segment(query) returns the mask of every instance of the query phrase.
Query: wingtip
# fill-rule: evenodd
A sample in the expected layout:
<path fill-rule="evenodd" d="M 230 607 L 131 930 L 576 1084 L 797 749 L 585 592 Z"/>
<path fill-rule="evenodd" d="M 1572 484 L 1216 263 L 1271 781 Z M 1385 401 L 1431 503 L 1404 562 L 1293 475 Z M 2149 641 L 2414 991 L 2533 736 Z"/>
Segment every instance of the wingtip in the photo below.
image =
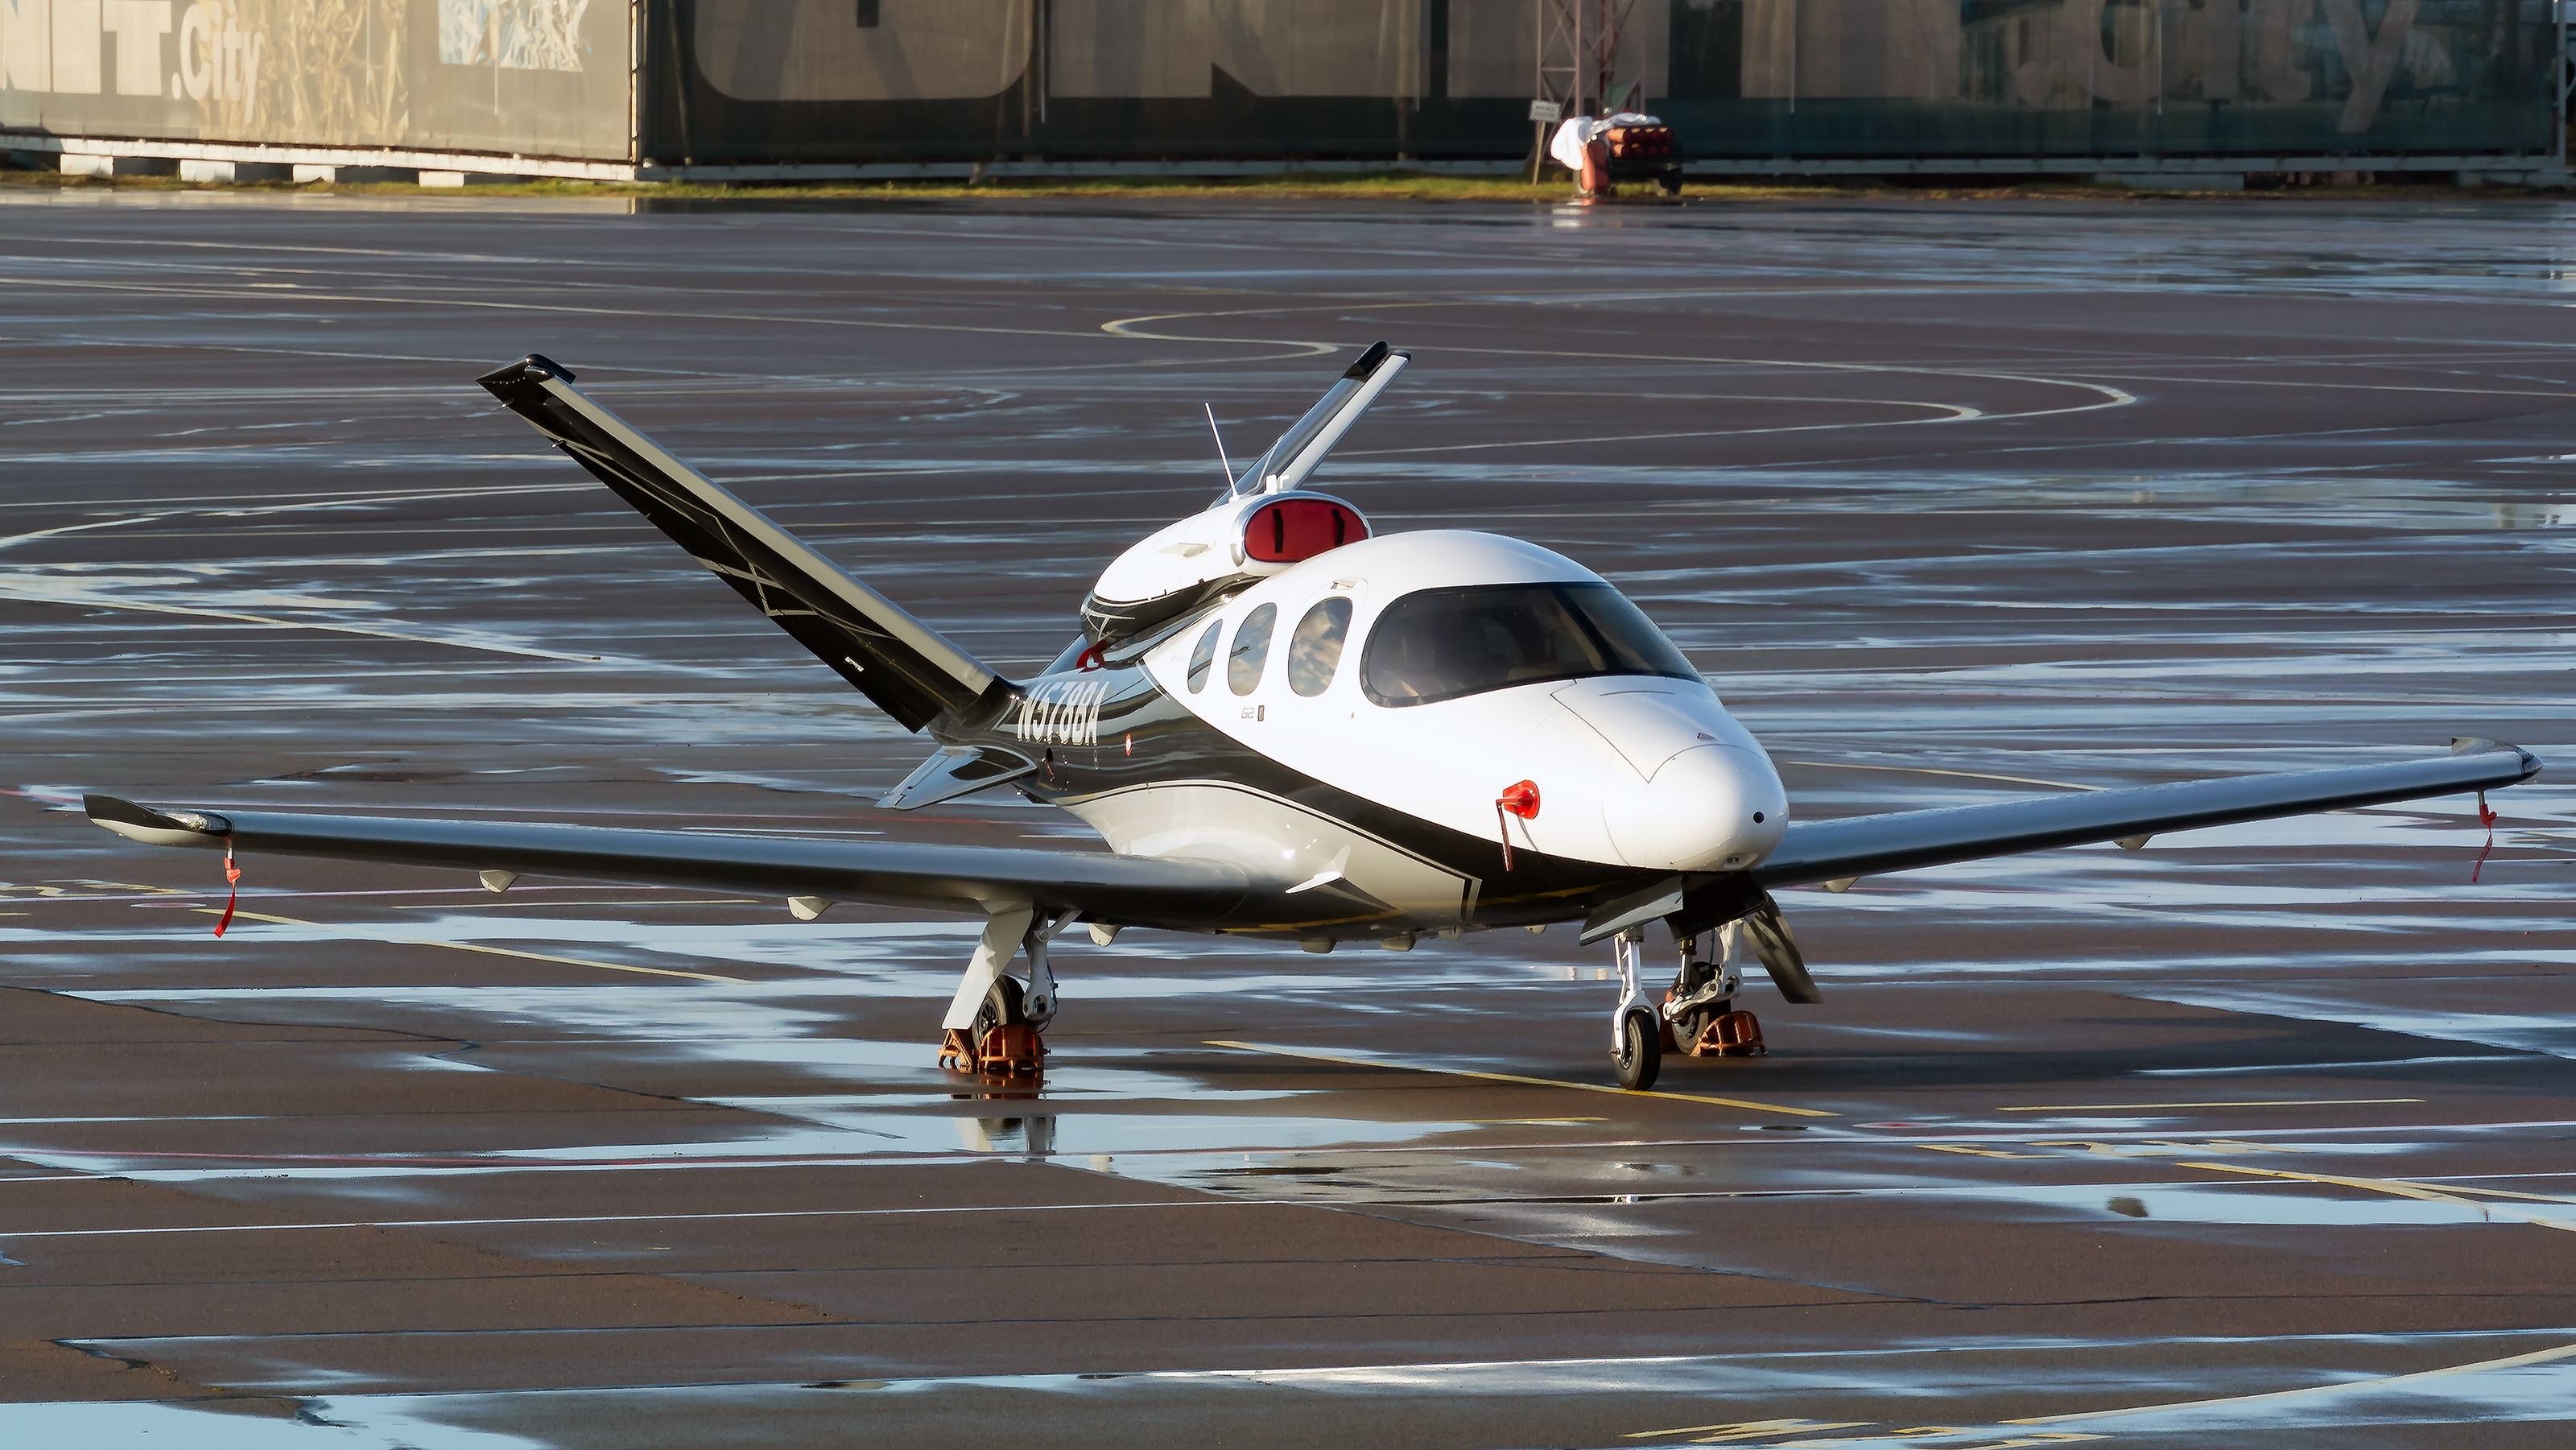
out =
<path fill-rule="evenodd" d="M 156 845 L 215 845 L 231 833 L 232 825 L 227 818 L 209 812 L 189 811 L 165 813 L 121 798 L 97 793 L 85 793 L 82 798 L 84 811 L 94 824 L 133 840 Z"/>
<path fill-rule="evenodd" d="M 1342 375 L 1347 379 L 1358 380 L 1367 378 L 1389 355 L 1392 349 L 1388 342 L 1381 340 L 1372 344 Z"/>
<path fill-rule="evenodd" d="M 2451 750 L 2454 755 L 2484 754 L 2510 752 L 2517 757 L 2520 768 L 2519 779 L 2527 780 L 2538 774 L 2545 764 L 2530 751 L 2519 746 L 2482 737 L 2455 737 L 2451 738 Z"/>
<path fill-rule="evenodd" d="M 506 397 L 506 390 L 525 384 L 550 379 L 570 382 L 576 380 L 572 371 L 541 354 L 531 353 L 522 359 L 496 369 L 477 378 L 477 383 L 498 396 Z"/>

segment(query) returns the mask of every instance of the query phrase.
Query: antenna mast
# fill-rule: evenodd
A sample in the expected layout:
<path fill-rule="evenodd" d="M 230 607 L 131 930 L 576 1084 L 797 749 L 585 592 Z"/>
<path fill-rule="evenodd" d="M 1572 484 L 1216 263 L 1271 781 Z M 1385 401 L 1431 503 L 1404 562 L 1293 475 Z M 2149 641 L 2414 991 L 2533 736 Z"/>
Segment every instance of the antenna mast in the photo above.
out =
<path fill-rule="evenodd" d="M 1221 433 L 1213 413 L 1212 404 L 1203 403 L 1217 450 L 1228 497 L 1234 496 L 1237 488 L 1237 482 L 1224 446 Z"/>

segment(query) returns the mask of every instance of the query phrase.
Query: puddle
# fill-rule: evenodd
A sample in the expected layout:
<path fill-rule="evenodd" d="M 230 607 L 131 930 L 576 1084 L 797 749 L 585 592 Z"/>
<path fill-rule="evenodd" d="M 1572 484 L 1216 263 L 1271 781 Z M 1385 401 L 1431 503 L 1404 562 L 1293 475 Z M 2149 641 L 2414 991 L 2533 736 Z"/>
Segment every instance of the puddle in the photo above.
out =
<path fill-rule="evenodd" d="M 2330 993 L 2292 989 L 2163 988 L 2132 993 L 2147 999 L 2230 1011 L 2338 1022 L 2412 1037 L 2461 1042 L 2576 1059 L 2576 1009 L 2564 1014 L 2486 1013 L 2443 1008 L 2441 985 L 2400 984 L 2401 989 L 2427 1004 L 2390 1007 L 2354 1000 L 2372 990 L 2368 984 L 2357 983 Z M 2548 954 L 2524 953 L 2523 960 L 2542 960 Z M 2446 966 L 2454 959 L 2445 953 Z"/>
<path fill-rule="evenodd" d="M 625 1147 L 519 1150 L 490 1156 L 527 1161 L 611 1159 L 625 1162 L 737 1156 L 846 1157 L 877 1153 L 1026 1153 L 1089 1156 L 1224 1152 L 1255 1156 L 1274 1151 L 1406 1143 L 1447 1133 L 1470 1131 L 1472 1124 L 1284 1116 L 1226 1116 L 1203 1114 L 998 1112 L 988 1117 L 848 1111 L 828 1107 L 796 1109 L 795 1116 L 829 1125 L 815 1131 L 782 1133 L 749 1140 Z M 710 1098 L 704 1101 L 765 1111 L 778 1100 Z M 1122 1174 L 1163 1179 L 1171 1176 L 1120 1163 Z"/>
<path fill-rule="evenodd" d="M 1408 1122 L 1287 1116 L 1016 1112 L 997 1102 L 986 1116 L 921 1114 L 853 1114 L 846 1124 L 759 1132 L 723 1139 L 452 1153 L 294 1155 L 84 1152 L 0 1144 L 0 1156 L 46 1168 L 158 1183 L 208 1183 L 239 1180 L 356 1181 L 502 1173 L 649 1171 L 703 1166 L 727 1169 L 838 1165 L 880 1160 L 915 1162 L 991 1156 L 1086 1158 L 1091 1168 L 1149 1181 L 1186 1184 L 1212 1154 L 1239 1155 L 1246 1162 L 1270 1153 L 1407 1144 L 1480 1126 L 1461 1122 Z M 209 1158 L 216 1162 L 174 1164 L 171 1160 Z"/>
<path fill-rule="evenodd" d="M 493 1430 L 467 1428 L 413 1416 L 402 1403 L 368 1403 L 361 1414 L 344 1420 L 325 1411 L 315 1420 L 205 1410 L 147 1403 L 46 1402 L 0 1405 L 0 1444 L 29 1447 L 78 1445 L 98 1450 L 164 1445 L 192 1450 L 544 1450 L 545 1443 Z"/>
<path fill-rule="evenodd" d="M 1010 1424 L 1054 1423 L 1069 1443 L 1285 1442 L 1253 1431 L 1279 1414 L 1364 1413 L 1388 1443 L 1427 1441 L 1462 1414 L 1524 1415 L 1530 1430 L 1513 1444 L 1677 1444 L 1692 1437 L 1655 1426 L 1744 1431 L 1728 1440 L 1864 1447 L 1957 1447 L 2315 1427 L 2545 1423 L 2572 1418 L 2576 1375 L 2566 1331 L 2528 1332 L 2110 1340 L 1958 1338 L 1877 1346 L 1644 1356 L 1365 1364 L 1309 1368 L 813 1379 L 796 1382 L 425 1395 L 342 1393 L 308 1400 L 313 1415 L 386 1438 L 345 1442 L 376 1447 L 399 1433 L 426 1450 L 502 1450 L 528 1441 L 445 1439 L 443 1426 L 486 1426 L 599 1444 L 598 1427 L 645 1414 L 666 1425 L 760 1427 L 748 1444 L 825 1444 L 862 1429 L 876 1443 L 1006 1439 Z M 2028 1416 L 2005 1424 L 1944 1423 L 1943 1406 L 1971 1399 Z M 244 1442 L 250 1450 L 331 1441 Z M 157 1341 L 134 1340 L 132 1350 L 153 1354 Z M 1316 1400 L 1348 1401 L 1343 1411 L 1324 1410 Z"/>
<path fill-rule="evenodd" d="M 2144 1222 L 2206 1225 L 2376 1227 L 2528 1224 L 2537 1219 L 2576 1220 L 2576 1205 L 2515 1205 L 2411 1198 L 2301 1183 L 2234 1186 L 2064 1185 L 1991 1190 L 1931 1189 L 1921 1196 L 1957 1201 L 2037 1204 L 2079 1212 L 2110 1214 Z"/>
<path fill-rule="evenodd" d="M 692 922 L 425 911 L 398 921 L 288 925 L 254 921 L 237 928 L 243 940 L 279 944 L 485 946 L 726 975 L 747 965 L 811 973 L 810 980 L 724 984 L 724 992 L 743 997 L 890 995 L 948 999 L 981 926 L 970 920 L 835 924 L 794 922 L 781 910 L 778 922 Z M 1241 999 L 1349 994 L 1354 976 L 1364 971 L 1373 986 L 1434 985 L 1479 979 L 1484 968 L 1474 951 L 1369 952 L 1349 971 L 1291 971 L 1264 967 L 1280 955 L 1280 944 L 1189 937 L 1166 942 L 1121 940 L 1114 949 L 1064 942 L 1053 957 L 1069 1011 L 1085 1000 L 1154 1000 L 1209 991 L 1218 971 L 1175 976 L 1163 963 L 1240 962 L 1242 970 L 1223 973 L 1224 995 Z M 81 944 L 200 943 L 208 930 L 194 913 L 203 900 L 170 898 L 173 924 L 65 931 L 40 927 L 0 927 L 0 941 L 64 950 Z M 326 986 L 305 988 L 173 988 L 124 994 L 127 1000 L 214 1001 L 240 997 L 374 997 L 375 988 Z M 458 1003 L 511 990 L 579 991 L 584 987 L 515 989 L 496 985 L 456 994 Z M 245 893 L 244 910 L 264 910 L 260 895 Z M 342 970 L 360 977 L 364 962 L 352 960 Z"/>

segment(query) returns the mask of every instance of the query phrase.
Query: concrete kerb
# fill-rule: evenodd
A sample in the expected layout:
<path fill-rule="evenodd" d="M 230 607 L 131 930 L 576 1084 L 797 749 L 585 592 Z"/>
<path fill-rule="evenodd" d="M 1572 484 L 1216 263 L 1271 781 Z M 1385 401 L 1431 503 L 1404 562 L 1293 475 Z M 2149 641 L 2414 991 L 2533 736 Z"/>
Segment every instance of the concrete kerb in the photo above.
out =
<path fill-rule="evenodd" d="M 64 175 L 100 178 L 131 177 L 171 177 L 178 175 L 180 163 L 176 158 L 148 156 L 81 153 L 66 151 L 59 156 L 59 168 Z"/>
<path fill-rule="evenodd" d="M 417 184 L 424 188 L 463 188 L 481 186 L 524 184 L 533 178 L 522 174 L 475 171 L 423 169 L 417 172 Z"/>
<path fill-rule="evenodd" d="M 207 184 L 244 184 L 291 181 L 294 168 L 287 164 L 228 160 L 182 159 L 177 164 L 177 177 L 184 182 Z"/>

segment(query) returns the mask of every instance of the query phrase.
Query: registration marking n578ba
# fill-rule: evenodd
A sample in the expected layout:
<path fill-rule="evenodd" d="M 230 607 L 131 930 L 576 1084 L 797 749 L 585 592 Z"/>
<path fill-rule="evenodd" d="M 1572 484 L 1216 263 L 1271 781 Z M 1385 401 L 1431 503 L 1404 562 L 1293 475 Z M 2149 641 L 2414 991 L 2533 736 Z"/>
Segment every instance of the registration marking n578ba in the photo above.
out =
<path fill-rule="evenodd" d="M 1021 698 L 1014 722 L 1014 734 L 1020 741 L 1046 744 L 1097 745 L 1100 710 L 1108 690 L 1105 683 L 1089 681 L 1039 683 Z"/>

